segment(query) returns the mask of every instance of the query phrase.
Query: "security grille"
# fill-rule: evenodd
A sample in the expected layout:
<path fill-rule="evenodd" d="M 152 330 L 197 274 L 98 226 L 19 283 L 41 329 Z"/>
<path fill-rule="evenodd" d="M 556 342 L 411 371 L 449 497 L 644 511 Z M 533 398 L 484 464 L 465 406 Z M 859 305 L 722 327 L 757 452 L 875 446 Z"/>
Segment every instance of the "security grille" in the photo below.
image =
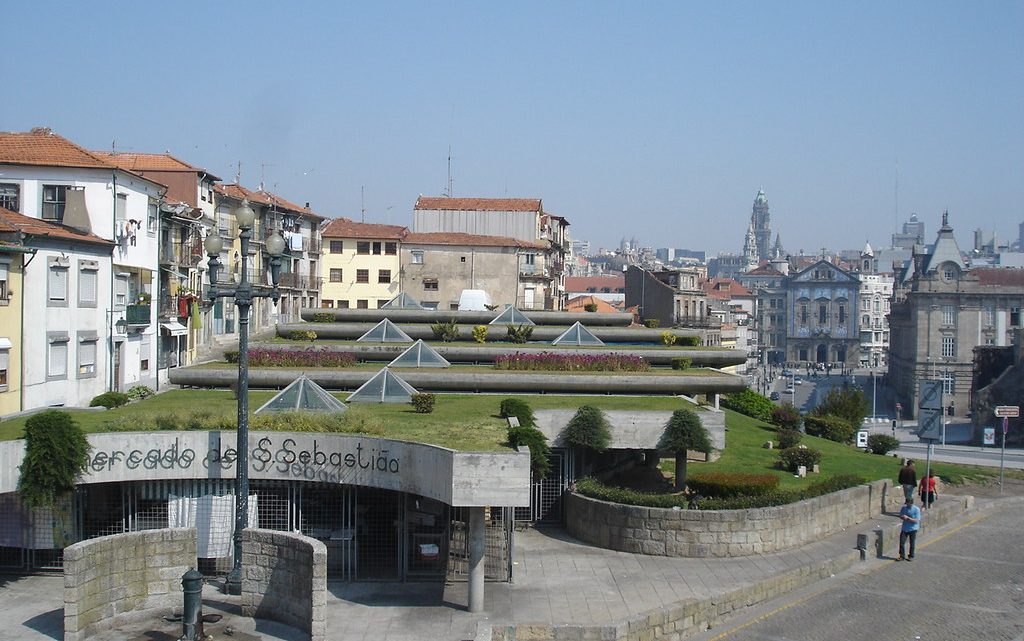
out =
<path fill-rule="evenodd" d="M 485 509 L 485 579 L 495 581 L 512 581 L 513 515 L 514 508 L 502 508 L 493 507 Z M 452 508 L 451 539 L 448 557 L 448 581 L 468 581 L 469 560 L 468 533 L 468 513 L 466 508 Z"/>
<path fill-rule="evenodd" d="M 529 521 L 539 525 L 554 525 L 563 523 L 563 494 L 575 479 L 573 461 L 570 453 L 563 449 L 553 449 L 549 457 L 550 471 L 546 477 L 531 483 L 530 507 L 515 508 L 515 520 L 520 521 Z"/>

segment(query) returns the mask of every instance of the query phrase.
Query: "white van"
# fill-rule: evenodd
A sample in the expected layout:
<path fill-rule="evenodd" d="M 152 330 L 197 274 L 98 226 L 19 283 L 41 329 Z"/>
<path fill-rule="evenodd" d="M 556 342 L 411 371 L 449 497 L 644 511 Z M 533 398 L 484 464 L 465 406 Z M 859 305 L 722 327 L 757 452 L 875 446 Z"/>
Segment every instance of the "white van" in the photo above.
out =
<path fill-rule="evenodd" d="M 493 304 L 490 297 L 484 290 L 472 289 L 466 289 L 461 292 L 458 309 L 461 311 L 487 311 L 489 306 Z"/>

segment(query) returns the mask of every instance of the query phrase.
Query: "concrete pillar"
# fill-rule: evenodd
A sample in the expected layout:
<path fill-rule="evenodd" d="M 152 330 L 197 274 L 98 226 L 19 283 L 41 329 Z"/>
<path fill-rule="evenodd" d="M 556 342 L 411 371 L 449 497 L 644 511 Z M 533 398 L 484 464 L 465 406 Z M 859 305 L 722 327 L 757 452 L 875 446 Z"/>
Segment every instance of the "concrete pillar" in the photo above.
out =
<path fill-rule="evenodd" d="M 485 536 L 484 507 L 468 507 L 469 517 L 468 529 L 469 567 L 469 589 L 468 606 L 469 612 L 474 613 L 482 612 L 484 608 L 485 558 Z"/>
<path fill-rule="evenodd" d="M 715 410 L 720 410 L 719 404 L 720 396 L 718 393 L 713 393 L 709 395 L 711 396 L 710 400 Z"/>

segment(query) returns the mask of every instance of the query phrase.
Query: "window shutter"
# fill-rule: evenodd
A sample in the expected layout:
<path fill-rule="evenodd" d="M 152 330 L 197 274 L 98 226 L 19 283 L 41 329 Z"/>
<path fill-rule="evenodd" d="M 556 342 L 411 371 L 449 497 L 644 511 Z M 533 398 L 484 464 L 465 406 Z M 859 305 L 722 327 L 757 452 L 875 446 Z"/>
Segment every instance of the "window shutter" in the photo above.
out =
<path fill-rule="evenodd" d="M 9 350 L 0 350 L 0 370 L 7 370 L 9 366 Z"/>
<path fill-rule="evenodd" d="M 49 289 L 50 291 L 49 296 L 50 300 L 67 300 L 67 284 L 68 270 L 63 268 L 55 267 L 51 267 L 49 275 L 50 277 Z"/>
<path fill-rule="evenodd" d="M 56 342 L 50 344 L 49 376 L 60 376 L 66 374 L 67 358 L 67 342 Z"/>
<path fill-rule="evenodd" d="M 80 272 L 80 298 L 82 303 L 96 303 L 98 296 L 97 292 L 98 278 L 98 272 L 91 270 L 84 270 Z"/>

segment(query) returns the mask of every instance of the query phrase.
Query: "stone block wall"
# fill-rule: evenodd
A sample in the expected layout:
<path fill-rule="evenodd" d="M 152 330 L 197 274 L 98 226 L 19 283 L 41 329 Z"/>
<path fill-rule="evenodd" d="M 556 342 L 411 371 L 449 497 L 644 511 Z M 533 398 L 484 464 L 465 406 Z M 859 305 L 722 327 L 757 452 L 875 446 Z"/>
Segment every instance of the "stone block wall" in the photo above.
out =
<path fill-rule="evenodd" d="M 781 551 L 831 534 L 880 514 L 890 501 L 892 483 L 884 480 L 787 505 L 755 509 L 708 511 L 639 507 L 602 501 L 571 493 L 566 496 L 566 527 L 571 535 L 581 540 L 604 548 L 634 553 L 681 557 L 737 557 Z"/>
<path fill-rule="evenodd" d="M 189 528 L 170 528 L 119 534 L 82 541 L 64 549 L 65 602 L 64 611 L 64 641 L 78 641 L 120 624 L 130 611 L 159 607 L 180 609 L 183 602 L 181 576 L 196 565 L 196 530 Z"/>
<path fill-rule="evenodd" d="M 243 615 L 278 621 L 307 632 L 312 641 L 325 641 L 326 634 L 327 553 L 326 546 L 321 541 L 295 533 L 257 529 L 245 529 L 243 533 L 243 569 L 241 603 Z"/>

